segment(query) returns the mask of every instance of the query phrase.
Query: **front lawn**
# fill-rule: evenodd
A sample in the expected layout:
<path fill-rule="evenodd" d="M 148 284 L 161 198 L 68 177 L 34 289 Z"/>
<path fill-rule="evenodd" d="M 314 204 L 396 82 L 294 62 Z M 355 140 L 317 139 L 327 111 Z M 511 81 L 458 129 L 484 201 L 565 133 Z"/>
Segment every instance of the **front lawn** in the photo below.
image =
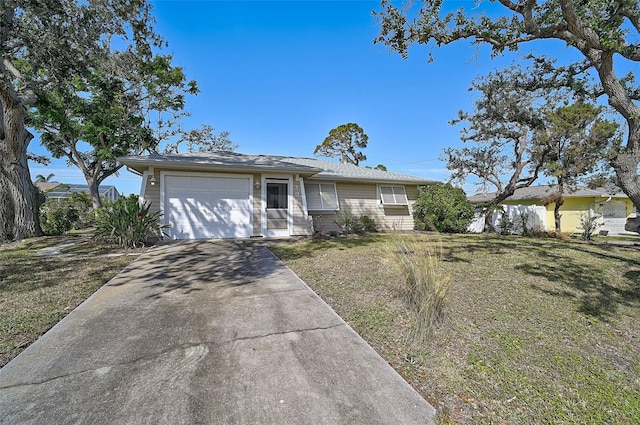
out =
<path fill-rule="evenodd" d="M 635 248 L 544 239 L 482 235 L 420 235 L 424 242 L 441 238 L 446 267 L 453 281 L 446 302 L 446 317 L 428 344 L 417 347 L 407 339 L 412 318 L 398 291 L 400 272 L 395 268 L 391 235 L 380 235 L 365 238 L 310 241 L 271 249 L 328 303 L 437 409 L 441 423 L 585 423 L 640 423 L 640 250 Z"/>
<path fill-rule="evenodd" d="M 70 312 L 78 305 L 132 261 L 142 250 L 126 251 L 116 247 L 106 246 L 89 241 L 85 236 L 68 236 L 33 238 L 19 243 L 0 246 L 0 368 L 6 364 Z M 41 256 L 38 250 L 74 241 L 76 244 L 62 250 L 61 255 Z"/>

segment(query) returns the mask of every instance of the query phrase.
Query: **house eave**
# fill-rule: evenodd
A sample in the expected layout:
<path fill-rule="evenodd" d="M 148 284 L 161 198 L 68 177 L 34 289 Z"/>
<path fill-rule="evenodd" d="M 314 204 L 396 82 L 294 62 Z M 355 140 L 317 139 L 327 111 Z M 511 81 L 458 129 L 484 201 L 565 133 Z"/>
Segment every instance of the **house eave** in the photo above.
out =
<path fill-rule="evenodd" d="M 195 171 L 226 172 L 255 173 L 275 173 L 298 174 L 304 177 L 312 176 L 322 171 L 321 169 L 308 167 L 297 167 L 293 166 L 281 167 L 262 165 L 239 165 L 219 164 L 207 162 L 181 161 L 169 161 L 159 158 L 119 158 L 120 161 L 128 167 L 141 173 L 149 169 L 150 167 L 174 170 Z"/>

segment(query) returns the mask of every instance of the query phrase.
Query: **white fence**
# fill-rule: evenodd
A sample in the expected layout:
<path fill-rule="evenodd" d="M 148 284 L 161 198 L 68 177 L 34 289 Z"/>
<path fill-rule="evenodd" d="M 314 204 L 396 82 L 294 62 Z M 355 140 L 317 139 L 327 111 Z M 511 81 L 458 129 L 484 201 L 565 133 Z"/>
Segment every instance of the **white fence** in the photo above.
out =
<path fill-rule="evenodd" d="M 535 229 L 542 230 L 547 230 L 547 217 L 546 208 L 542 206 L 503 205 L 501 205 L 504 211 L 494 211 L 492 218 L 492 227 L 498 231 L 503 227 L 503 220 L 507 220 L 514 225 L 510 232 L 517 234 L 522 233 L 523 223 L 523 218 L 526 218 L 526 227 L 531 230 Z M 466 230 L 471 233 L 482 233 L 484 229 L 485 216 L 481 213 L 476 213 L 474 219 Z"/>

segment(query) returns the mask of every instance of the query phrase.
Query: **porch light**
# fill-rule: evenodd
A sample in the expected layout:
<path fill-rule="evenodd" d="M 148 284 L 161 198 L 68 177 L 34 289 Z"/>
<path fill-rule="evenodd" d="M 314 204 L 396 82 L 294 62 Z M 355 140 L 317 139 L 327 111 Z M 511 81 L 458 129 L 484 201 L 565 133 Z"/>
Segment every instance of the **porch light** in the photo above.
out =
<path fill-rule="evenodd" d="M 149 184 L 153 186 L 155 185 L 157 181 L 154 175 L 151 175 L 148 180 Z"/>
<path fill-rule="evenodd" d="M 261 186 L 260 180 L 256 180 L 254 184 L 255 189 L 259 189 Z"/>

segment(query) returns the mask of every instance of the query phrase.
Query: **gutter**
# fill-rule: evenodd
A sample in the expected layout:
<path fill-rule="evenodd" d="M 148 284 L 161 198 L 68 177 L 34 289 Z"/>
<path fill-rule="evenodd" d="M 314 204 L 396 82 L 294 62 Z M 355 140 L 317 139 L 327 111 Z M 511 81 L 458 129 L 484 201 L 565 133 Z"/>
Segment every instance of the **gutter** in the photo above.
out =
<path fill-rule="evenodd" d="M 143 173 L 141 173 L 138 171 L 132 168 L 131 168 L 127 165 L 125 165 L 125 169 L 133 174 L 137 175 L 141 177 L 143 177 Z"/>

